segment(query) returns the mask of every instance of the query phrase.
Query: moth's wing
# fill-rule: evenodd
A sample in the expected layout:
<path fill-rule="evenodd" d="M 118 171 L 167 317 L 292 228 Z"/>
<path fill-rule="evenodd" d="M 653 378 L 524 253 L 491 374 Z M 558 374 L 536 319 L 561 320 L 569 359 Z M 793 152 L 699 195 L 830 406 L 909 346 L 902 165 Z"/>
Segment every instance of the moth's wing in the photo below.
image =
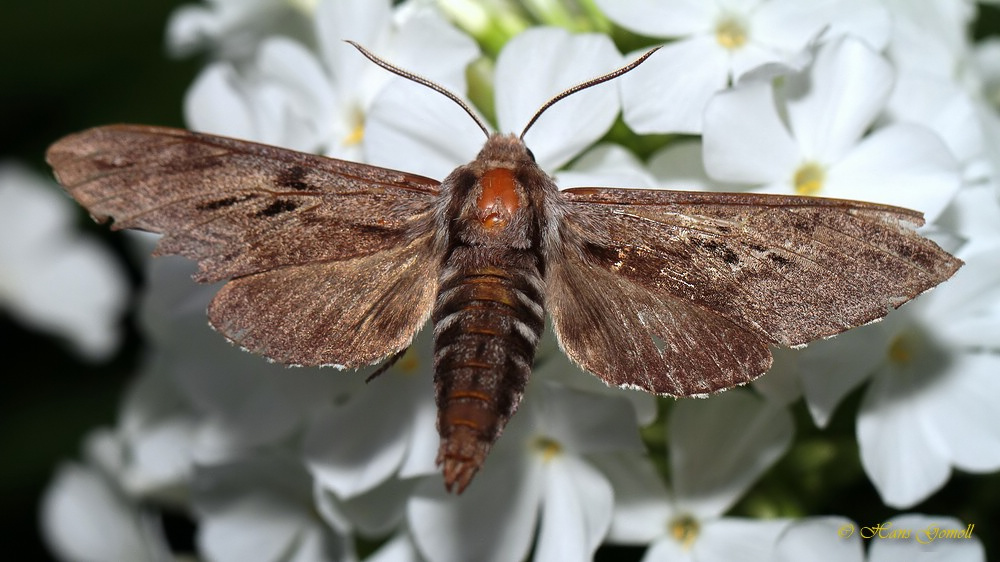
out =
<path fill-rule="evenodd" d="M 573 359 L 611 384 L 636 386 L 661 394 L 681 395 L 700 394 L 748 382 L 770 367 L 769 345 L 795 346 L 882 318 L 891 310 L 950 277 L 962 263 L 912 229 L 924 223 L 920 213 L 895 207 L 853 201 L 772 195 L 583 188 L 564 191 L 560 234 L 565 252 L 549 258 L 551 273 L 548 279 L 549 308 L 560 343 Z"/>
<path fill-rule="evenodd" d="M 241 347 L 286 364 L 309 365 L 333 365 L 352 368 L 379 361 L 405 348 L 428 318 L 435 299 L 440 258 L 433 252 L 431 234 L 375 253 L 345 260 L 308 263 L 261 272 L 234 279 L 223 286 L 209 306 L 209 318 L 213 326 Z"/>
<path fill-rule="evenodd" d="M 113 229 L 139 229 L 163 234 L 155 253 L 179 254 L 199 261 L 198 281 L 211 282 L 290 265 L 357 258 L 404 244 L 412 236 L 413 226 L 427 220 L 440 182 L 411 174 L 248 142 L 176 129 L 127 125 L 115 125 L 87 130 L 61 139 L 47 150 L 47 159 L 62 186 L 100 222 L 114 217 Z"/>
<path fill-rule="evenodd" d="M 114 217 L 114 229 L 132 228 L 162 233 L 155 254 L 180 254 L 199 261 L 198 282 L 234 279 L 220 291 L 210 308 L 210 322 L 234 342 L 277 361 L 304 365 L 327 364 L 358 366 L 375 361 L 404 348 L 429 315 L 436 290 L 438 262 L 432 243 L 431 214 L 440 183 L 428 178 L 249 142 L 167 128 L 120 125 L 95 128 L 63 138 L 50 148 L 46 157 L 66 190 L 100 222 Z"/>

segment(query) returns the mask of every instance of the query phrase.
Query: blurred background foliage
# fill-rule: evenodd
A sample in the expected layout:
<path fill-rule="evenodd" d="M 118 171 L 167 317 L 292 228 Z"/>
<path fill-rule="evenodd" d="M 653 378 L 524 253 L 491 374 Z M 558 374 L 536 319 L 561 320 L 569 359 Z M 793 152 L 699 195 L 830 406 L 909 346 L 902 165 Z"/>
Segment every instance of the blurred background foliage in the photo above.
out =
<path fill-rule="evenodd" d="M 183 60 L 169 59 L 164 48 L 164 32 L 170 11 L 194 0 L 87 0 L 2 0 L 0 8 L 0 158 L 19 160 L 48 175 L 43 153 L 50 143 L 65 134 L 96 125 L 120 122 L 183 126 L 182 102 L 185 91 L 205 61 L 194 56 Z M 0 346 L 4 349 L 0 397 L 0 529 L 5 558 L 13 560 L 51 560 L 38 533 L 38 501 L 59 462 L 79 458 L 82 439 L 92 428 L 114 424 L 120 398 L 144 351 L 132 317 L 126 317 L 127 335 L 117 355 L 103 364 L 83 363 L 61 343 L 44 334 L 27 330 L 0 308 Z M 996 520 L 1000 498 L 1000 481 L 996 477 L 955 474 L 947 487 L 910 511 L 950 515 L 974 524 L 989 553 L 1000 554 L 1000 520 Z M 862 476 L 854 493 L 829 500 L 820 510 L 852 517 L 861 525 L 876 524 L 895 513 L 880 503 L 877 493 Z M 121 240 L 80 213 L 80 224 L 119 250 L 137 288 L 142 278 L 124 254 Z M 1000 10 L 983 6 L 974 33 L 976 38 L 1000 34 Z M 841 407 L 829 430 L 853 435 L 853 416 L 859 396 Z M 801 415 L 798 430 L 808 434 L 818 431 Z M 619 558 L 612 550 L 599 552 L 599 558 Z M 16 244 L 17 240 L 2 240 L 0 244 Z M 845 464 L 857 467 L 857 459 Z M 814 475 L 821 479 L 838 475 Z"/>

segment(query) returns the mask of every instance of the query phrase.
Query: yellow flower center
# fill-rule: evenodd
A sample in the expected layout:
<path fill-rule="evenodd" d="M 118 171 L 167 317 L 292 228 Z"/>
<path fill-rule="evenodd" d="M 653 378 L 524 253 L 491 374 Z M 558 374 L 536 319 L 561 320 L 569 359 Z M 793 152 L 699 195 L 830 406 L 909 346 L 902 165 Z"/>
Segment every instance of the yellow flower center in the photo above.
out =
<path fill-rule="evenodd" d="M 669 525 L 669 530 L 672 537 L 681 544 L 686 550 L 691 548 L 696 540 L 700 530 L 699 522 L 689 515 L 682 515 L 671 521 Z"/>
<path fill-rule="evenodd" d="M 898 364 L 904 364 L 909 362 L 912 357 L 912 350 L 906 337 L 902 335 L 895 338 L 889 346 L 888 355 L 891 361 Z"/>
<path fill-rule="evenodd" d="M 819 164 L 812 162 L 808 162 L 799 167 L 794 176 L 794 189 L 797 194 L 802 195 L 816 195 L 821 191 L 825 178 L 825 170 Z"/>
<path fill-rule="evenodd" d="M 414 352 L 408 351 L 399 361 L 397 367 L 400 372 L 404 374 L 412 374 L 417 371 L 420 365 L 419 360 Z"/>
<path fill-rule="evenodd" d="M 562 446 L 555 440 L 546 436 L 538 436 L 534 442 L 534 447 L 541 455 L 544 461 L 548 462 L 558 455 L 562 453 Z"/>
<path fill-rule="evenodd" d="M 717 42 L 724 48 L 730 50 L 735 50 L 741 48 L 746 44 L 748 37 L 747 28 L 744 22 L 739 18 L 731 15 L 723 17 L 718 23 L 715 30 Z"/>
<path fill-rule="evenodd" d="M 344 146 L 354 146 L 360 144 L 364 137 L 364 126 L 362 122 L 358 122 L 344 138 L 342 142 Z"/>

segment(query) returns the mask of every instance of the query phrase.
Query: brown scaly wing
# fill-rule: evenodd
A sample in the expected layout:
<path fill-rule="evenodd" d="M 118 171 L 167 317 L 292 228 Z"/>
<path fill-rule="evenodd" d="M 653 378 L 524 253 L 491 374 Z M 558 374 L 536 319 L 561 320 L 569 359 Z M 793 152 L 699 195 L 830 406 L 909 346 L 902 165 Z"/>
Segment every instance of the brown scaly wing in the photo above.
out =
<path fill-rule="evenodd" d="M 130 125 L 118 125 L 91 129 L 59 140 L 47 152 L 47 159 L 66 190 L 100 222 L 114 217 L 114 229 L 134 228 L 163 234 L 154 254 L 179 254 L 199 261 L 198 282 L 234 279 L 222 289 L 210 307 L 210 320 L 217 329 L 243 347 L 281 362 L 306 365 L 333 364 L 352 367 L 370 363 L 404 348 L 429 315 L 436 289 L 437 263 L 432 246 L 431 211 L 440 183 L 424 177 L 237 140 L 175 129 Z"/>
<path fill-rule="evenodd" d="M 549 308 L 559 340 L 569 356 L 610 384 L 639 387 L 653 392 L 678 396 L 712 392 L 748 382 L 766 371 L 772 363 L 768 345 L 797 346 L 882 318 L 891 310 L 950 277 L 963 263 L 912 230 L 924 222 L 921 213 L 889 206 L 845 200 L 769 195 L 582 188 L 561 192 L 566 208 L 560 231 L 568 251 L 551 259 L 548 286 Z"/>

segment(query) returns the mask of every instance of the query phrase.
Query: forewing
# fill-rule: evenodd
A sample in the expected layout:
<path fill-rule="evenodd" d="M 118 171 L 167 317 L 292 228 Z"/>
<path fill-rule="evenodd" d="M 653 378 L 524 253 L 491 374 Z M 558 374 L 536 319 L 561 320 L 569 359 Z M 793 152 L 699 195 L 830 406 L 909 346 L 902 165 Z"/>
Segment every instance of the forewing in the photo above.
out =
<path fill-rule="evenodd" d="M 94 128 L 59 140 L 47 152 L 47 159 L 66 190 L 100 222 L 114 217 L 114 229 L 134 228 L 163 234 L 155 253 L 183 255 L 199 261 L 198 281 L 211 282 L 290 265 L 348 259 L 368 255 L 406 243 L 429 213 L 438 192 L 439 182 L 423 177 L 249 142 L 169 128 L 127 125 Z"/>
<path fill-rule="evenodd" d="M 98 220 L 114 219 L 115 229 L 135 228 L 164 234 L 155 253 L 184 255 L 199 262 L 198 282 L 231 279 L 214 298 L 209 313 L 211 323 L 228 338 L 247 349 L 284 363 L 307 365 L 332 364 L 355 367 L 376 361 L 404 348 L 429 316 L 436 290 L 439 261 L 433 246 L 432 208 L 438 194 L 438 182 L 418 176 L 248 142 L 167 128 L 122 125 L 96 128 L 63 138 L 49 149 L 47 157 L 62 185 Z"/>
<path fill-rule="evenodd" d="M 685 372 L 665 365 L 645 367 L 634 376 L 651 378 L 669 394 L 699 393 L 705 384 L 719 389 L 751 379 L 765 371 L 770 361 L 767 344 L 795 346 L 879 319 L 889 311 L 950 277 L 962 263 L 912 230 L 924 222 L 920 213 L 899 208 L 853 201 L 789 196 L 585 188 L 561 192 L 566 206 L 560 226 L 566 257 L 561 274 L 550 283 L 566 285 L 575 275 L 589 275 L 597 282 L 612 285 L 595 291 L 623 290 L 630 301 L 606 298 L 607 316 L 620 318 L 618 326 L 647 327 L 621 337 L 646 339 L 653 335 L 662 338 L 671 354 L 691 353 L 693 348 L 720 345 L 719 340 L 738 351 L 754 345 L 760 350 L 751 366 L 738 365 L 747 358 L 728 360 L 711 350 L 711 361 L 690 361 Z M 618 385 L 620 377 L 601 364 L 623 344 L 608 342 L 607 349 L 595 351 L 588 348 L 595 336 L 574 335 L 569 327 L 586 333 L 601 327 L 580 325 L 572 319 L 571 293 L 549 307 L 564 348 L 587 369 Z M 687 337 L 685 326 L 659 326 L 649 318 L 687 318 L 702 319 L 694 326 L 718 331 L 719 337 L 699 340 Z M 661 351 L 660 356 L 649 354 L 643 359 L 655 363 L 673 359 Z M 683 373 L 682 392 L 675 392 L 677 371 Z M 564 287 L 550 285 L 550 293 L 568 292 Z M 678 342 L 668 341 L 661 333 L 680 338 Z"/>

